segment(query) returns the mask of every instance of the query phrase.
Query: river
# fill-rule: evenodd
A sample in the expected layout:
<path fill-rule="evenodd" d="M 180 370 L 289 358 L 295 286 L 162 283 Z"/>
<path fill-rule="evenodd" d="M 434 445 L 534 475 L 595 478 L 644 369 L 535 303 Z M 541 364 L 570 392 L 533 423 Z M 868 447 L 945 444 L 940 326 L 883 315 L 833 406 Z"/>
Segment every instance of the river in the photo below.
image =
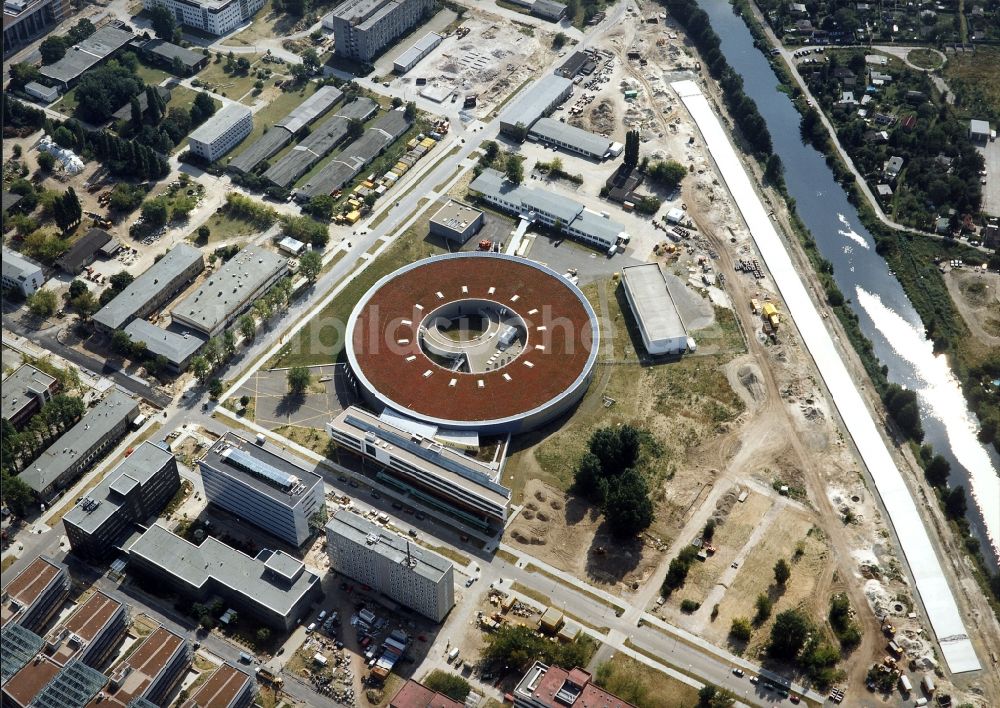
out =
<path fill-rule="evenodd" d="M 815 239 L 822 255 L 834 265 L 834 278 L 860 320 L 860 328 L 871 341 L 878 357 L 888 368 L 888 379 L 917 393 L 926 442 L 951 463 L 950 483 L 964 485 L 969 499 L 968 519 L 992 570 L 997 571 L 1000 540 L 1000 455 L 977 440 L 978 425 L 944 356 L 935 355 L 920 318 L 883 258 L 876 253 L 874 238 L 868 233 L 842 187 L 837 183 L 822 154 L 799 138 L 800 115 L 788 95 L 777 89 L 780 82 L 763 53 L 755 47 L 747 26 L 726 0 L 699 0 L 721 40 L 721 49 L 731 66 L 742 76 L 746 93 L 755 101 L 770 130 L 775 151 L 783 162 L 788 193 L 795 199 L 798 214 Z"/>

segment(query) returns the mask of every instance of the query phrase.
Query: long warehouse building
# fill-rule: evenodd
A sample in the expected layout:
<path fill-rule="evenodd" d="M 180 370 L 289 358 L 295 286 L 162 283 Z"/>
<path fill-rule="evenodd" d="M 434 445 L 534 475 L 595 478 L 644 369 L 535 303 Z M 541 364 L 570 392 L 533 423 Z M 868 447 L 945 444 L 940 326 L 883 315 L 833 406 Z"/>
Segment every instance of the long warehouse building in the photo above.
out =
<path fill-rule="evenodd" d="M 571 79 L 553 74 L 546 76 L 533 85 L 526 87 L 504 111 L 500 119 L 500 131 L 509 134 L 515 132 L 519 126 L 529 129 L 541 118 L 549 115 L 554 109 L 565 101 L 572 95 L 573 83 Z"/>
<path fill-rule="evenodd" d="M 378 107 L 376 102 L 366 97 L 361 97 L 346 105 L 312 132 L 281 159 L 264 172 L 264 178 L 278 186 L 287 189 L 310 170 L 315 164 L 328 155 L 348 136 L 351 120 L 365 122 L 375 114 Z"/>
<path fill-rule="evenodd" d="M 343 92 L 332 86 L 323 86 L 264 134 L 242 152 L 231 160 L 228 167 L 233 170 L 245 173 L 251 172 L 261 163 L 276 154 L 293 140 L 295 136 L 306 126 L 327 113 L 343 98 Z"/>
<path fill-rule="evenodd" d="M 109 335 L 117 330 L 122 329 L 135 319 L 146 317 L 167 302 L 204 269 L 204 259 L 200 250 L 188 244 L 182 243 L 175 246 L 145 271 L 93 316 L 98 329 Z"/>
<path fill-rule="evenodd" d="M 339 189 L 356 176 L 372 161 L 409 129 L 411 122 L 402 110 L 394 110 L 387 113 L 368 128 L 362 136 L 348 146 L 295 193 L 296 200 L 306 201 L 314 196 L 329 195 Z"/>
<path fill-rule="evenodd" d="M 639 327 L 643 342 L 650 355 L 667 355 L 684 353 L 689 348 L 688 337 L 683 321 L 668 289 L 665 277 L 657 262 L 633 266 L 627 266 L 622 269 L 622 280 L 625 294 Z"/>

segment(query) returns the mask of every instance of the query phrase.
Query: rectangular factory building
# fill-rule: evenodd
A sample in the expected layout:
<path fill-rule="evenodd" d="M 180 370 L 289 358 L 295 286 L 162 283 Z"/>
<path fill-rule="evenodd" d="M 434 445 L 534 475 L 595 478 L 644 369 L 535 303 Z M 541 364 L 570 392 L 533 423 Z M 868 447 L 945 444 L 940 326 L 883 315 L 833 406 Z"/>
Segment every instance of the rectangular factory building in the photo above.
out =
<path fill-rule="evenodd" d="M 503 528 L 510 499 L 510 490 L 498 483 L 499 469 L 458 452 L 435 441 L 403 430 L 362 409 L 352 406 L 339 414 L 327 426 L 327 430 L 338 447 L 360 456 L 367 465 L 374 465 L 374 477 L 381 483 L 413 498 L 422 505 L 435 509 L 464 523 L 482 530 Z"/>
<path fill-rule="evenodd" d="M 153 705 L 168 705 L 168 699 L 177 685 L 184 677 L 191 662 L 191 651 L 184 637 L 161 625 L 139 642 L 137 648 L 108 674 L 109 678 L 107 692 L 108 705 L 112 708 L 128 706 L 132 708 L 133 702 L 141 698 Z"/>
<path fill-rule="evenodd" d="M 454 569 L 451 561 L 349 510 L 337 509 L 326 527 L 328 550 L 331 568 L 373 589 L 437 622 L 441 622 L 454 605 Z"/>
<path fill-rule="evenodd" d="M 528 135 L 529 139 L 545 143 L 592 159 L 601 160 L 621 154 L 624 147 L 620 144 L 582 129 L 551 118 L 542 117 L 530 129 Z"/>
<path fill-rule="evenodd" d="M 139 414 L 139 407 L 137 401 L 115 387 L 72 428 L 55 441 L 45 452 L 18 475 L 32 490 L 40 500 L 46 501 L 71 482 L 111 447 L 119 441 Z"/>
<path fill-rule="evenodd" d="M 60 85 L 65 89 L 76 83 L 83 74 L 118 54 L 134 37 L 133 33 L 122 23 L 115 22 L 101 27 L 88 37 L 77 44 L 68 48 L 62 58 L 55 62 L 41 67 L 38 73 L 52 82 Z"/>
<path fill-rule="evenodd" d="M 572 80 L 555 74 L 550 74 L 531 86 L 525 88 L 513 102 L 504 111 L 500 119 L 500 131 L 509 134 L 516 132 L 519 126 L 529 129 L 541 118 L 549 115 L 554 109 L 565 101 L 572 95 L 573 85 Z"/>
<path fill-rule="evenodd" d="M 435 32 L 427 32 L 423 37 L 402 53 L 394 60 L 394 72 L 398 74 L 404 74 L 409 71 L 443 41 L 443 37 Z"/>
<path fill-rule="evenodd" d="M 118 543 L 131 532 L 134 524 L 143 522 L 163 509 L 180 487 L 180 479 L 176 458 L 165 444 L 145 441 L 108 474 L 62 518 L 72 551 L 78 555 L 91 560 L 102 560 L 117 550 Z"/>
<path fill-rule="evenodd" d="M 320 475 L 299 466 L 267 449 L 261 444 L 252 443 L 233 432 L 226 432 L 198 462 L 204 484 L 207 500 L 280 539 L 296 547 L 303 545 L 314 533 L 311 522 L 317 513 L 325 520 L 324 484 Z"/>
<path fill-rule="evenodd" d="M 236 103 L 230 103 L 218 111 L 203 124 L 194 130 L 189 137 L 189 150 L 209 162 L 215 162 L 239 144 L 253 129 L 252 113 L 249 108 Z"/>
<path fill-rule="evenodd" d="M 247 708 L 253 704 L 256 692 L 254 679 L 248 674 L 227 661 L 221 665 L 209 678 L 205 683 L 201 684 L 191 697 L 181 704 L 181 708 Z"/>
<path fill-rule="evenodd" d="M 200 287 L 171 310 L 171 317 L 174 322 L 189 327 L 209 338 L 219 334 L 265 292 L 289 271 L 288 260 L 262 247 L 250 245 L 246 247 L 203 282 Z"/>
<path fill-rule="evenodd" d="M 197 546 L 174 534 L 159 523 L 154 523 L 128 549 L 130 570 L 181 595 L 191 602 L 205 602 L 213 597 L 219 597 L 242 616 L 282 632 L 289 632 L 323 594 L 319 576 L 306 568 L 302 562 L 284 552 L 263 549 L 253 558 L 210 536 Z"/>
<path fill-rule="evenodd" d="M 649 354 L 654 355 L 680 354 L 688 350 L 688 336 L 680 315 L 669 292 L 664 275 L 658 263 L 650 263 L 642 265 L 627 266 L 622 269 L 622 281 L 626 296 L 639 328 L 645 346 Z"/>
<path fill-rule="evenodd" d="M 186 243 L 180 243 L 172 248 L 138 277 L 94 315 L 94 322 L 98 329 L 110 336 L 115 331 L 123 328 L 135 319 L 146 317 L 169 301 L 204 269 L 204 259 L 200 250 Z"/>

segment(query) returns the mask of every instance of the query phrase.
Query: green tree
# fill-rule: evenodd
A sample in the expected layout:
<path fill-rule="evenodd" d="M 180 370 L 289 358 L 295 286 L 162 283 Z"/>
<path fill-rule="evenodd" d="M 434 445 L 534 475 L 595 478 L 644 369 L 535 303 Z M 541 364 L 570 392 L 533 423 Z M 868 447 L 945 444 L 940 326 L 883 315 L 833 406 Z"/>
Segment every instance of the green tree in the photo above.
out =
<path fill-rule="evenodd" d="M 773 604 L 769 596 L 765 593 L 762 593 L 757 596 L 755 603 L 756 613 L 753 621 L 755 625 L 761 625 L 770 617 L 772 610 Z"/>
<path fill-rule="evenodd" d="M 153 29 L 157 37 L 167 41 L 171 41 L 177 28 L 176 21 L 173 14 L 167 7 L 157 4 L 148 10 L 148 14 Z"/>
<path fill-rule="evenodd" d="M 716 523 L 715 520 L 710 518 L 703 529 L 702 537 L 705 542 L 711 542 L 714 536 L 714 532 L 716 527 Z"/>
<path fill-rule="evenodd" d="M 245 340 L 250 341 L 254 339 L 256 332 L 256 322 L 252 315 L 246 314 L 241 317 L 238 325 L 241 333 Z"/>
<path fill-rule="evenodd" d="M 256 638 L 259 644 L 265 644 L 270 638 L 270 629 L 262 627 L 257 630 L 256 634 Z"/>
<path fill-rule="evenodd" d="M 311 381 L 311 375 L 307 367 L 297 366 L 289 369 L 287 375 L 287 382 L 290 393 L 297 395 L 304 394 Z"/>
<path fill-rule="evenodd" d="M 639 430 L 629 424 L 613 427 L 606 427 L 599 429 L 592 434 L 589 443 L 589 450 L 599 459 L 605 476 L 616 475 L 625 469 L 634 467 L 639 461 L 641 444 Z"/>
<path fill-rule="evenodd" d="M 130 115 L 132 127 L 134 131 L 140 131 L 143 123 L 143 114 L 139 100 L 135 95 L 130 100 Z"/>
<path fill-rule="evenodd" d="M 408 101 L 404 110 L 404 115 L 407 120 L 412 122 L 416 118 L 417 110 L 415 102 L 411 101 L 409 103 Z"/>
<path fill-rule="evenodd" d="M 787 661 L 794 661 L 802 649 L 811 630 L 810 623 L 804 614 L 796 609 L 790 609 L 778 614 L 772 627 L 768 652 L 776 658 Z"/>
<path fill-rule="evenodd" d="M 299 272 L 310 282 L 315 282 L 322 268 L 322 258 L 318 252 L 314 251 L 308 251 L 299 258 Z"/>
<path fill-rule="evenodd" d="M 37 156 L 37 160 L 40 170 L 44 172 L 51 172 L 55 166 L 56 158 L 50 152 L 40 151 Z"/>
<path fill-rule="evenodd" d="M 940 455 L 935 455 L 927 464 L 925 468 L 925 475 L 929 483 L 936 487 L 944 487 L 950 474 L 950 465 L 946 459 Z"/>
<path fill-rule="evenodd" d="M 210 236 L 210 228 L 206 225 L 201 225 L 197 230 L 198 240 L 203 242 L 207 242 Z"/>
<path fill-rule="evenodd" d="M 557 51 L 561 49 L 566 43 L 568 39 L 567 35 L 563 32 L 559 32 L 552 38 L 552 48 Z"/>
<path fill-rule="evenodd" d="M 23 517 L 34 502 L 34 496 L 31 487 L 20 478 L 12 475 L 9 476 L 5 473 L 2 478 L 2 484 L 0 487 L 2 490 L 3 504 L 6 506 L 15 514 Z"/>
<path fill-rule="evenodd" d="M 732 620 L 729 635 L 738 641 L 747 642 L 750 640 L 752 633 L 752 625 L 749 619 L 745 617 L 737 617 Z"/>
<path fill-rule="evenodd" d="M 223 382 L 217 378 L 213 378 L 209 383 L 209 395 L 212 400 L 218 400 L 224 390 Z"/>
<path fill-rule="evenodd" d="M 464 702 L 471 690 L 471 686 L 465 679 L 458 675 L 448 672 L 436 669 L 429 674 L 423 681 L 424 685 L 434 691 L 441 693 L 458 702 Z"/>
<path fill-rule="evenodd" d="M 783 166 L 780 158 L 775 152 L 767 157 L 764 176 L 766 182 L 773 185 L 779 185 L 783 183 Z"/>
<path fill-rule="evenodd" d="M 577 466 L 574 477 L 574 491 L 595 504 L 603 506 L 608 488 L 608 483 L 604 476 L 603 470 L 600 459 L 589 451 L 581 459 Z"/>
<path fill-rule="evenodd" d="M 614 484 L 609 484 L 604 507 L 605 516 L 613 535 L 623 538 L 631 538 L 648 527 L 653 521 L 653 507 L 648 495 L 648 488 L 645 478 L 638 472 L 631 468 L 626 470 L 616 479 Z"/>
<path fill-rule="evenodd" d="M 143 203 L 141 213 L 145 223 L 151 228 L 158 228 L 166 224 L 170 217 L 170 213 L 166 201 L 161 198 L 157 198 Z"/>
<path fill-rule="evenodd" d="M 204 356 L 196 356 L 191 359 L 190 366 L 192 371 L 198 380 L 203 384 L 210 370 L 209 364 L 207 360 Z"/>
<path fill-rule="evenodd" d="M 773 570 L 776 583 L 780 586 L 784 586 L 790 577 L 791 571 L 790 565 L 788 563 L 783 557 L 776 562 Z"/>
<path fill-rule="evenodd" d="M 317 72 L 320 68 L 321 64 L 317 51 L 314 47 L 308 47 L 302 54 L 303 63 L 310 72 L 313 73 Z"/>
<path fill-rule="evenodd" d="M 967 501 L 964 486 L 957 486 L 948 490 L 944 497 L 945 510 L 947 515 L 953 519 L 960 519 L 965 515 L 967 508 Z"/>
<path fill-rule="evenodd" d="M 518 143 L 523 143 L 527 138 L 528 132 L 528 128 L 523 122 L 517 122 L 508 132 L 511 138 Z"/>
<path fill-rule="evenodd" d="M 27 298 L 27 305 L 32 315 L 41 318 L 46 318 L 52 316 L 56 312 L 58 305 L 58 301 L 55 293 L 50 290 L 38 290 Z"/>
<path fill-rule="evenodd" d="M 57 62 L 65 56 L 69 45 L 64 37 L 55 35 L 51 35 L 42 41 L 39 47 L 39 51 L 42 57 L 42 64 L 47 65 Z"/>
<path fill-rule="evenodd" d="M 21 90 L 28 82 L 37 81 L 40 76 L 39 70 L 35 65 L 24 62 L 11 65 L 9 72 L 10 80 L 10 85 L 13 90 Z M 9 113 L 5 105 L 4 113 L 6 118 Z M 11 100 L 11 104 L 16 103 Z"/>
<path fill-rule="evenodd" d="M 623 165 L 628 169 L 632 169 L 637 166 L 639 159 L 639 143 L 640 145 L 639 132 L 636 130 L 629 130 L 626 134 L 623 159 Z"/>
<path fill-rule="evenodd" d="M 222 336 L 222 348 L 226 357 L 230 357 L 236 352 L 236 336 L 234 331 L 230 329 L 225 331 Z"/>
<path fill-rule="evenodd" d="M 307 204 L 302 207 L 303 211 L 321 220 L 328 221 L 332 218 L 335 205 L 335 200 L 331 195 L 321 194 L 311 198 Z"/>
<path fill-rule="evenodd" d="M 679 185 L 687 173 L 687 169 L 681 164 L 672 160 L 658 161 L 651 164 L 647 169 L 648 174 L 653 181 L 669 189 L 674 189 Z"/>
<path fill-rule="evenodd" d="M 245 410 L 249 405 L 251 400 L 250 396 L 244 394 L 240 397 L 239 401 L 240 403 L 241 409 Z"/>
<path fill-rule="evenodd" d="M 727 690 L 715 686 L 711 684 L 707 684 L 700 689 L 698 693 L 698 708 L 728 708 L 734 705 L 736 701 L 735 696 Z"/>
<path fill-rule="evenodd" d="M 132 349 L 132 341 L 129 335 L 124 330 L 118 329 L 112 333 L 111 345 L 114 351 L 122 355 L 128 355 Z"/>

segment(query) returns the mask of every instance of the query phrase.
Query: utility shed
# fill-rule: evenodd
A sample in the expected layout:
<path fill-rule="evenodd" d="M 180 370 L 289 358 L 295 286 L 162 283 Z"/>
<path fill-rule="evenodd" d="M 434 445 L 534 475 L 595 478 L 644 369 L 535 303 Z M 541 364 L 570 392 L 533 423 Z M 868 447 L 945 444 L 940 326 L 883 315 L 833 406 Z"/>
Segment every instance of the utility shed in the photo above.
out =
<path fill-rule="evenodd" d="M 483 212 L 461 202 L 450 200 L 430 218 L 430 233 L 444 238 L 448 240 L 464 243 L 480 230 L 483 224 Z"/>
<path fill-rule="evenodd" d="M 667 287 L 665 278 L 657 262 L 633 266 L 628 266 L 622 269 L 622 278 L 626 296 L 639 327 L 643 342 L 649 354 L 655 355 L 680 354 L 687 350 L 687 334 L 683 323 Z"/>
<path fill-rule="evenodd" d="M 399 55 L 394 61 L 394 71 L 399 74 L 404 74 L 414 67 L 419 61 L 425 57 L 442 42 L 442 36 L 433 32 L 429 32 L 406 50 Z"/>

